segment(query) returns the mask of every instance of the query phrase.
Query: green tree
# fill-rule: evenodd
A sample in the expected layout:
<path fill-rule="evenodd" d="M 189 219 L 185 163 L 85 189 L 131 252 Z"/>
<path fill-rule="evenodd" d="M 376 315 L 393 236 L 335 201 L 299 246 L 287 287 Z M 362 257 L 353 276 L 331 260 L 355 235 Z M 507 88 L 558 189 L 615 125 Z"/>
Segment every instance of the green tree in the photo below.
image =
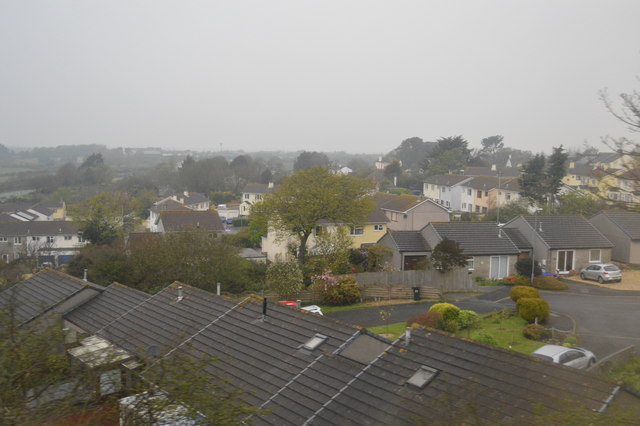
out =
<path fill-rule="evenodd" d="M 111 244 L 118 238 L 131 231 L 138 222 L 135 213 L 138 206 L 137 201 L 129 194 L 125 192 L 102 192 L 80 203 L 69 207 L 69 214 L 79 223 L 84 238 L 94 244 Z"/>
<path fill-rule="evenodd" d="M 305 270 L 305 275 L 309 276 L 322 274 L 326 270 L 330 270 L 337 274 L 344 274 L 349 272 L 350 263 L 349 259 L 352 242 L 346 227 L 340 227 L 332 231 L 324 230 L 316 236 L 313 251 L 313 256 L 310 256 L 308 260 L 313 266 L 312 270 Z"/>
<path fill-rule="evenodd" d="M 431 258 L 431 265 L 442 273 L 452 270 L 457 267 L 465 267 L 467 263 L 467 257 L 463 252 L 458 243 L 445 237 L 435 246 Z"/>
<path fill-rule="evenodd" d="M 330 163 L 328 158 L 326 154 L 318 152 L 308 152 L 304 151 L 295 160 L 293 168 L 294 172 L 302 170 L 307 169 L 318 167 L 328 167 Z"/>
<path fill-rule="evenodd" d="M 307 254 L 307 241 L 321 220 L 339 224 L 361 224 L 375 207 L 370 195 L 374 185 L 369 181 L 346 175 L 334 175 L 326 167 L 317 167 L 298 171 L 283 181 L 277 191 L 269 195 L 261 202 L 252 207 L 250 219 L 264 229 L 271 228 L 283 238 L 287 238 L 292 235 L 298 240 L 298 261 L 304 264 Z"/>
<path fill-rule="evenodd" d="M 296 262 L 284 262 L 276 261 L 268 266 L 266 273 L 266 285 L 268 289 L 275 292 L 283 299 L 287 299 L 291 297 L 295 297 L 300 291 L 304 289 L 303 276 L 302 270 Z"/>
<path fill-rule="evenodd" d="M 546 161 L 544 154 L 538 154 L 524 165 L 524 172 L 519 179 L 519 184 L 521 188 L 521 195 L 539 204 L 543 204 L 554 199 L 560 188 L 562 183 L 562 179 L 565 175 L 565 165 L 568 155 L 561 146 L 553 148 L 553 154 Z"/>
<path fill-rule="evenodd" d="M 504 148 L 503 137 L 502 135 L 497 135 L 484 138 L 481 140 L 482 147 L 480 151 L 480 155 L 487 158 L 495 164 L 495 156 L 498 152 Z"/>
<path fill-rule="evenodd" d="M 522 199 L 518 199 L 510 202 L 500 207 L 499 212 L 500 216 L 499 218 L 501 223 L 504 223 L 520 215 L 525 215 L 529 213 L 528 208 L 528 203 Z M 493 208 L 483 217 L 482 221 L 491 221 L 496 222 L 498 219 L 498 208 Z"/>
<path fill-rule="evenodd" d="M 468 142 L 461 136 L 453 136 L 438 139 L 437 144 L 425 161 L 423 167 L 429 175 L 447 173 L 450 171 L 456 171 L 461 169 L 468 164 L 471 153 L 471 151 L 468 147 Z"/>
<path fill-rule="evenodd" d="M 606 206 L 606 202 L 590 193 L 576 191 L 574 192 L 569 192 L 558 196 L 559 205 L 558 214 L 579 214 L 588 218 L 603 210 Z"/>

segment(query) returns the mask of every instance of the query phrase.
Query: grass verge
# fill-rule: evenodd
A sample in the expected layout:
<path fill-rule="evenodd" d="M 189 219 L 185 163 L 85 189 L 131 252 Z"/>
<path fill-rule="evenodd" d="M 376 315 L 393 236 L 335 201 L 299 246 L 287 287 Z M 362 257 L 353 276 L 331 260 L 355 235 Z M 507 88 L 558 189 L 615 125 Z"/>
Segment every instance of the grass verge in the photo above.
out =
<path fill-rule="evenodd" d="M 377 307 L 383 307 L 395 305 L 399 304 L 420 303 L 431 303 L 437 300 L 423 299 L 419 301 L 415 301 L 408 299 L 391 299 L 393 300 L 388 300 L 373 302 L 366 302 L 358 303 L 351 305 L 340 306 L 326 305 L 320 305 L 322 310 L 323 314 L 361 309 Z"/>
<path fill-rule="evenodd" d="M 480 341 L 493 340 L 498 347 L 509 349 L 526 354 L 530 354 L 538 348 L 544 345 L 544 343 L 527 339 L 522 335 L 522 331 L 527 323 L 519 317 L 515 316 L 508 318 L 503 318 L 499 313 L 482 316 L 477 327 L 471 330 L 467 329 L 461 330 L 457 335 Z M 383 335 L 391 340 L 394 340 L 404 333 L 407 325 L 403 322 L 369 328 L 372 332 Z M 489 340 L 485 336 L 490 336 Z"/>
<path fill-rule="evenodd" d="M 639 392 L 640 392 L 640 358 L 636 357 L 623 364 L 617 366 L 605 375 L 615 380 L 624 382 L 628 386 Z"/>

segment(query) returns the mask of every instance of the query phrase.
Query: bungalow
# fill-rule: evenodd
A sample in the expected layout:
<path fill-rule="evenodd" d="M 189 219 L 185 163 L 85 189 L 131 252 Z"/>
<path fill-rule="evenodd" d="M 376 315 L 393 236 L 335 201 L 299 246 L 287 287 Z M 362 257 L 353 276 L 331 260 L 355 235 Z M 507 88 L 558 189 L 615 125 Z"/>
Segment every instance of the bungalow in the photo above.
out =
<path fill-rule="evenodd" d="M 62 221 L 66 220 L 66 205 L 64 201 L 55 201 L 53 202 L 42 202 L 35 204 L 31 202 L 4 203 L 0 204 L 0 222 L 16 222 L 39 221 Z"/>
<path fill-rule="evenodd" d="M 444 222 L 449 221 L 449 210 L 432 200 L 407 194 L 403 195 L 397 195 L 385 193 L 378 193 L 374 196 L 374 200 L 379 209 L 382 210 L 389 220 L 388 225 L 388 229 L 394 231 L 407 231 L 411 230 L 416 231 L 421 229 L 431 222 Z"/>
<path fill-rule="evenodd" d="M 640 264 L 640 212 L 621 211 L 617 212 L 602 212 L 589 219 L 589 222 L 614 244 L 611 256 L 612 260 L 627 263 Z"/>
<path fill-rule="evenodd" d="M 390 424 L 409 425 L 419 423 L 460 424 L 464 423 L 507 424 L 535 423 L 561 415 L 602 412 L 623 403 L 628 407 L 638 407 L 638 398 L 608 378 L 506 350 L 460 338 L 432 329 L 413 331 L 392 342 L 361 328 L 291 307 L 275 305 L 250 297 L 238 301 L 225 298 L 179 283 L 174 283 L 152 296 L 117 284 L 94 290 L 95 295 L 71 309 L 61 311 L 69 341 L 79 345 L 67 350 L 69 355 L 90 366 L 109 361 L 111 369 L 102 374 L 115 387 L 128 383 L 133 375 L 146 375 L 141 361 L 153 356 L 169 357 L 205 353 L 217 359 L 201 374 L 225 377 L 234 387 L 247 391 L 243 402 L 265 410 L 265 414 L 247 416 L 237 421 L 260 425 L 273 424 Z M 23 296 L 34 293 L 25 291 L 17 297 L 25 306 L 40 307 L 39 301 L 31 301 Z M 38 284 L 41 279 L 39 274 L 21 284 L 26 288 Z M 64 284 L 76 288 L 79 281 L 69 276 Z M 124 399 L 120 407 L 128 410 L 130 399 Z"/>
<path fill-rule="evenodd" d="M 79 227 L 77 223 L 65 221 L 30 221 L 26 222 L 20 222 L 0 223 L 0 259 L 7 263 L 23 257 L 37 257 L 40 262 L 47 262 L 54 266 L 67 263 L 86 242 L 79 231 Z"/>
<path fill-rule="evenodd" d="M 532 246 L 533 256 L 541 265 L 544 270 L 553 272 L 566 273 L 572 270 L 578 270 L 592 263 L 605 263 L 611 260 L 613 244 L 593 225 L 583 217 L 579 215 L 558 215 L 536 216 L 519 216 L 506 223 L 503 229 L 517 229 Z"/>

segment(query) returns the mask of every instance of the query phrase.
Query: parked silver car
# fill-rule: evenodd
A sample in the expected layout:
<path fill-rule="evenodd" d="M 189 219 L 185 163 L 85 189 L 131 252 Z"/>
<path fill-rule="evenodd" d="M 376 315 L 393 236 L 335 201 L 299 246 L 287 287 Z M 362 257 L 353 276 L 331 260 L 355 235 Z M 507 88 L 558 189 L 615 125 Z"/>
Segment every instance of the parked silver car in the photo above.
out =
<path fill-rule="evenodd" d="M 585 369 L 591 366 L 597 361 L 595 356 L 592 352 L 582 348 L 576 347 L 568 347 L 557 345 L 544 345 L 532 353 L 531 356 L 579 369 Z"/>
<path fill-rule="evenodd" d="M 581 270 L 580 274 L 580 278 L 584 280 L 590 279 L 592 280 L 596 280 L 600 283 L 615 281 L 620 282 L 622 281 L 622 273 L 618 266 L 613 264 L 593 264 Z"/>

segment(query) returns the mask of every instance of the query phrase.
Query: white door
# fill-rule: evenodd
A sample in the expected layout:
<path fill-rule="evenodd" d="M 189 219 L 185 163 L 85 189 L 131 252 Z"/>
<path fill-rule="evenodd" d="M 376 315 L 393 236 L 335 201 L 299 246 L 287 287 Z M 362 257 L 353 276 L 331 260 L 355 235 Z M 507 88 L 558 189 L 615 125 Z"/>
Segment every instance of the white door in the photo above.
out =
<path fill-rule="evenodd" d="M 573 269 L 574 259 L 574 250 L 559 250 L 557 256 L 557 269 L 561 272 L 567 272 Z"/>
<path fill-rule="evenodd" d="M 508 256 L 491 256 L 490 261 L 490 279 L 502 279 L 508 275 Z"/>

